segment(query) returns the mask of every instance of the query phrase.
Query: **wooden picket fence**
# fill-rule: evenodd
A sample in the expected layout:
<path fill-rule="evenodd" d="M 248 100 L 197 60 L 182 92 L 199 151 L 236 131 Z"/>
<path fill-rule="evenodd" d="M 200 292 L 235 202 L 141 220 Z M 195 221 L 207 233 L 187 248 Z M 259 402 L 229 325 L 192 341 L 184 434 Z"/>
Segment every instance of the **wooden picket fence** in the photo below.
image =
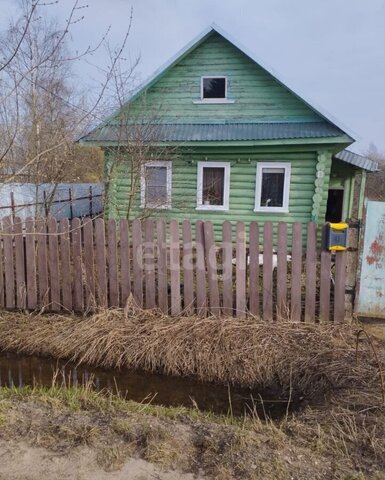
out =
<path fill-rule="evenodd" d="M 189 221 L 133 220 L 74 219 L 57 221 L 53 218 L 28 218 L 24 222 L 17 218 L 5 217 L 0 225 L 0 307 L 11 309 L 88 312 L 101 307 L 125 307 L 128 302 L 134 302 L 141 308 L 156 308 L 174 316 L 195 314 L 205 316 L 210 314 L 238 316 L 255 315 L 267 321 L 281 318 L 307 322 L 322 321 L 342 322 L 344 318 L 344 306 L 346 258 L 343 251 L 335 255 L 320 250 L 317 241 L 317 227 L 314 223 L 289 225 L 283 222 L 275 226 L 271 222 L 249 224 L 224 222 L 220 241 L 215 236 L 212 222 L 200 221 L 193 224 Z"/>

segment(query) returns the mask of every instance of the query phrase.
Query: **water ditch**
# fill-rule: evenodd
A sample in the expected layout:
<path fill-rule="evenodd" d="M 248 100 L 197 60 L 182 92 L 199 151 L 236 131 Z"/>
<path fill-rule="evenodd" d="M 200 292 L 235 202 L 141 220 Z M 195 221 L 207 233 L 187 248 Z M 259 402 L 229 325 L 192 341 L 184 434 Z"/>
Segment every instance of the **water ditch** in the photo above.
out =
<path fill-rule="evenodd" d="M 276 392 L 255 390 L 247 388 L 236 387 L 202 382 L 192 378 L 161 375 L 140 371 L 97 368 L 73 363 L 67 361 L 6 352 L 0 352 L 0 386 L 7 387 L 38 386 L 51 387 L 55 379 L 56 385 L 66 387 L 71 386 L 75 387 L 84 386 L 91 382 L 96 391 L 107 391 L 117 394 L 126 399 L 138 402 L 149 401 L 153 404 L 174 407 L 180 406 L 193 407 L 219 414 L 226 414 L 231 413 L 235 416 L 241 416 L 250 412 L 255 409 L 260 417 L 279 418 L 287 412 L 287 401 L 277 399 Z"/>

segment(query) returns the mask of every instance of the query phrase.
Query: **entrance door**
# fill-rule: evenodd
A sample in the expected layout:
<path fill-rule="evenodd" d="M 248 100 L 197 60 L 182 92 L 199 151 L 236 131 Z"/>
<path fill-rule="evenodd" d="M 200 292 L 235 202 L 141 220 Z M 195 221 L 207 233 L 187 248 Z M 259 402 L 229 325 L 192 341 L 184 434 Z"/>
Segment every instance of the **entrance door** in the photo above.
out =
<path fill-rule="evenodd" d="M 328 194 L 327 207 L 326 214 L 326 218 L 325 218 L 327 222 L 337 223 L 342 221 L 343 208 L 343 204 L 344 190 L 341 188 L 337 189 L 329 189 Z"/>

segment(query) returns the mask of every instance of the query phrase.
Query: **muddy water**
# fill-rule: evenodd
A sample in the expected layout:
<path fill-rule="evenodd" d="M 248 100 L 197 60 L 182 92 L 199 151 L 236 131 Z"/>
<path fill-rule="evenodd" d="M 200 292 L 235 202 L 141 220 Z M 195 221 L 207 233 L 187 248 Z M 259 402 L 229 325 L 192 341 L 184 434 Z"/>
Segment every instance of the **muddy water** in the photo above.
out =
<path fill-rule="evenodd" d="M 51 386 L 55 376 L 57 384 L 64 386 L 77 386 L 86 385 L 91 379 L 96 390 L 108 390 L 114 393 L 119 393 L 122 397 L 139 402 L 146 401 L 152 398 L 151 404 L 170 406 L 176 406 L 197 407 L 201 410 L 213 411 L 218 414 L 226 414 L 230 412 L 230 404 L 233 415 L 238 416 L 250 412 L 250 408 L 255 407 L 262 418 L 266 415 L 273 418 L 277 418 L 285 413 L 287 406 L 286 402 L 273 400 L 273 395 L 266 392 L 260 392 L 244 388 L 237 388 L 201 382 L 191 378 L 175 377 L 137 371 L 94 368 L 86 366 L 78 366 L 73 363 L 46 358 L 0 352 L 0 386 Z"/>

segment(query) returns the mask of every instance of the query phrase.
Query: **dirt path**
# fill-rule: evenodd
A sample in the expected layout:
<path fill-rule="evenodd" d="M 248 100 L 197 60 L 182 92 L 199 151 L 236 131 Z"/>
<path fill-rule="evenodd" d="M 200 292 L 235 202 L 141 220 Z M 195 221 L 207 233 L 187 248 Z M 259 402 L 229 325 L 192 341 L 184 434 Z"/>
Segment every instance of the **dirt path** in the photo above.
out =
<path fill-rule="evenodd" d="M 164 471 L 160 468 L 142 459 L 131 458 L 125 462 L 120 470 L 107 472 L 98 466 L 95 451 L 88 447 L 79 447 L 66 454 L 55 453 L 44 448 L 33 447 L 23 442 L 8 442 L 0 440 L 0 480 L 40 480 L 44 479 L 55 480 L 148 480 L 196 480 L 204 477 L 198 477 L 191 474 L 184 474 L 179 471 Z"/>

